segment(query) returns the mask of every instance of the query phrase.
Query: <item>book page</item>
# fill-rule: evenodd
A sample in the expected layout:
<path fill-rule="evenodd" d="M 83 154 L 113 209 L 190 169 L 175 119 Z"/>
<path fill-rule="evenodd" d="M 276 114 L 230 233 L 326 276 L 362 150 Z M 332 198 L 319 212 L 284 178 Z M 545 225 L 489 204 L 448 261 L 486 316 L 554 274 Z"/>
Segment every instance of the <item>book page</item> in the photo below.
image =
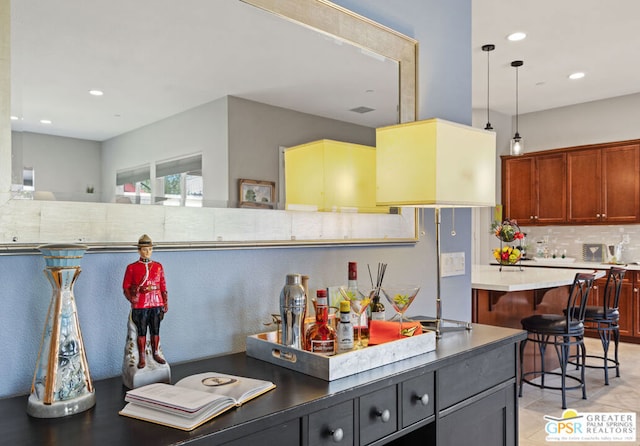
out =
<path fill-rule="evenodd" d="M 142 406 L 137 403 L 128 403 L 118 414 L 137 419 L 167 426 L 188 431 L 197 427 L 210 420 L 229 409 L 236 406 L 231 403 L 224 405 L 214 405 L 205 409 L 192 418 L 187 418 L 174 415 L 167 412 L 157 410 Z"/>
<path fill-rule="evenodd" d="M 210 394 L 223 395 L 231 397 L 236 401 L 236 405 L 240 405 L 248 400 L 257 396 L 275 387 L 273 383 L 268 381 L 213 372 L 208 372 L 189 376 L 177 382 L 175 386 L 182 388 L 186 388 L 206 392 Z"/>
<path fill-rule="evenodd" d="M 223 395 L 208 393 L 189 388 L 177 388 L 172 385 L 164 383 L 156 383 L 129 390 L 125 396 L 125 401 L 143 405 L 150 407 L 158 407 L 159 410 L 165 409 L 171 411 L 175 411 L 184 412 L 180 415 L 186 416 L 192 414 L 213 403 L 226 405 L 230 403 L 230 398 Z"/>

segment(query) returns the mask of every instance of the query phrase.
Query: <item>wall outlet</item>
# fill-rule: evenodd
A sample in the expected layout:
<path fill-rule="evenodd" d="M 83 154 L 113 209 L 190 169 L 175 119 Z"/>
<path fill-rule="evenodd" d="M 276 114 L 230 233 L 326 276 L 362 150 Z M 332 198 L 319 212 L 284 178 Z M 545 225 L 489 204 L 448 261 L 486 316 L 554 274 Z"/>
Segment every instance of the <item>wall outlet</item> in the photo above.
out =
<path fill-rule="evenodd" d="M 456 276 L 465 274 L 465 252 L 455 252 L 453 253 L 441 253 L 441 263 L 440 267 L 441 271 L 441 277 Z"/>

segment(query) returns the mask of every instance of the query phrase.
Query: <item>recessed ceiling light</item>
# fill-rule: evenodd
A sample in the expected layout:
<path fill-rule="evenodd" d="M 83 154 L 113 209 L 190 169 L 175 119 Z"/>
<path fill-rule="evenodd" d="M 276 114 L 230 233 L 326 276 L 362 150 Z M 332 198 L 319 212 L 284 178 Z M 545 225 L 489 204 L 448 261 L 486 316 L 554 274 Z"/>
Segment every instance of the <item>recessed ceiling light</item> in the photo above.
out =
<path fill-rule="evenodd" d="M 584 72 L 576 72 L 571 74 L 567 77 L 572 80 L 580 79 L 586 76 Z"/>
<path fill-rule="evenodd" d="M 11 116 L 10 118 L 12 121 L 19 120 L 19 117 L 15 116 Z"/>
<path fill-rule="evenodd" d="M 105 93 L 103 91 L 99 90 L 98 90 L 92 89 L 94 90 L 89 90 L 89 94 L 90 94 L 94 96 L 101 96 Z"/>
<path fill-rule="evenodd" d="M 507 36 L 507 39 L 510 41 L 518 41 L 522 40 L 526 38 L 526 33 L 522 32 L 515 32 Z"/>
<path fill-rule="evenodd" d="M 42 119 L 41 118 L 40 123 L 45 124 L 52 124 L 52 121 L 48 119 Z"/>

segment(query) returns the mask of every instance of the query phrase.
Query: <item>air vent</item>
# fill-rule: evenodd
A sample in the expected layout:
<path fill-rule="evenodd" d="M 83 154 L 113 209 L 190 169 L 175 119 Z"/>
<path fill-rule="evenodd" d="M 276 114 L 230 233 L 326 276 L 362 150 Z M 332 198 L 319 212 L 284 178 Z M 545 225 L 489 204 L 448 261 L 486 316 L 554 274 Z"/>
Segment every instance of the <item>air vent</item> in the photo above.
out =
<path fill-rule="evenodd" d="M 361 107 L 357 107 L 349 110 L 353 112 L 362 114 L 370 112 L 376 110 L 371 108 L 363 106 L 359 106 Z"/>

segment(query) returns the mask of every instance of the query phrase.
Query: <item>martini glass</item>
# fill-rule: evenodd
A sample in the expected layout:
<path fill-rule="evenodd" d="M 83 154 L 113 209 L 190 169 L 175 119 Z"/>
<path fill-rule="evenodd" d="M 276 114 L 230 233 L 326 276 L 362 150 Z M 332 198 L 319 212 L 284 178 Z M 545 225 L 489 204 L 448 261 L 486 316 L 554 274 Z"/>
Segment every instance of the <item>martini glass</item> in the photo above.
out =
<path fill-rule="evenodd" d="M 370 293 L 364 294 L 356 288 L 340 287 L 340 292 L 344 299 L 349 301 L 353 312 L 357 315 L 357 341 L 353 348 L 360 349 L 366 347 L 362 341 L 361 332 L 362 325 L 361 322 L 362 315 L 366 310 L 371 302 Z"/>
<path fill-rule="evenodd" d="M 415 298 L 420 289 L 420 287 L 409 285 L 402 286 L 395 286 L 383 287 L 381 290 L 387 300 L 394 308 L 400 317 L 400 329 L 399 333 L 401 338 L 403 335 L 403 326 L 402 326 L 404 314 Z"/>

